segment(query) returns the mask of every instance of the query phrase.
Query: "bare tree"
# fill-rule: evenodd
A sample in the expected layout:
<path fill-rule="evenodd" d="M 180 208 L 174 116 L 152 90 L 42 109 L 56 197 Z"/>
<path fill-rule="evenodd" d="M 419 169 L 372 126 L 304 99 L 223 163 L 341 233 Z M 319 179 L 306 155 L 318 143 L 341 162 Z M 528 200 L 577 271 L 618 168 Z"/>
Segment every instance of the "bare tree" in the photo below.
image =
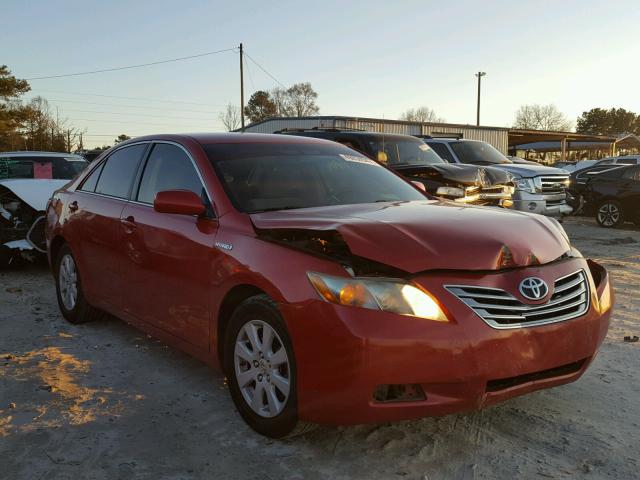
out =
<path fill-rule="evenodd" d="M 270 92 L 271 101 L 276 105 L 277 116 L 284 117 L 296 117 L 317 115 L 319 112 L 319 108 L 316 102 L 318 95 L 309 82 L 295 84 L 287 89 L 277 87 Z"/>
<path fill-rule="evenodd" d="M 545 105 L 534 104 L 530 105 L 522 105 L 516 113 L 514 128 L 525 129 L 551 131 L 569 131 L 572 127 L 572 122 L 563 113 L 559 111 L 555 105 L 551 104 Z"/>
<path fill-rule="evenodd" d="M 410 109 L 401 114 L 400 120 L 415 122 L 444 123 L 445 119 L 438 116 L 434 110 L 426 106 L 422 106 L 415 109 Z"/>
<path fill-rule="evenodd" d="M 229 103 L 223 112 L 219 114 L 219 118 L 227 130 L 228 131 L 232 131 L 238 129 L 240 125 L 240 110 L 236 105 Z"/>

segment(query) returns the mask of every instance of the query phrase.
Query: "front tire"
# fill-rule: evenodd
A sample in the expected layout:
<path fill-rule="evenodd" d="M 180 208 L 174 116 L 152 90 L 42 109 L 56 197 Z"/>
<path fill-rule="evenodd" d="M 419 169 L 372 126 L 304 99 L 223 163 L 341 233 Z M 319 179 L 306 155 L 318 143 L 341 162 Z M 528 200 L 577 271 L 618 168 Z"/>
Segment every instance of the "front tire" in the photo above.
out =
<path fill-rule="evenodd" d="M 102 312 L 88 304 L 84 296 L 82 289 L 82 283 L 75 259 L 69 246 L 65 244 L 60 249 L 56 258 L 55 267 L 56 290 L 58 303 L 61 312 L 64 318 L 71 323 L 78 324 L 98 319 L 102 316 Z"/>
<path fill-rule="evenodd" d="M 624 220 L 623 212 L 620 203 L 614 200 L 606 200 L 600 203 L 596 212 L 596 220 L 599 225 L 605 228 L 615 228 L 623 224 Z"/>
<path fill-rule="evenodd" d="M 224 346 L 224 364 L 229 383 L 230 392 L 235 405 L 245 422 L 254 430 L 262 435 L 273 438 L 282 438 L 294 432 L 298 423 L 296 384 L 296 367 L 292 344 L 284 322 L 274 302 L 267 295 L 258 295 L 245 300 L 235 311 L 226 330 Z"/>

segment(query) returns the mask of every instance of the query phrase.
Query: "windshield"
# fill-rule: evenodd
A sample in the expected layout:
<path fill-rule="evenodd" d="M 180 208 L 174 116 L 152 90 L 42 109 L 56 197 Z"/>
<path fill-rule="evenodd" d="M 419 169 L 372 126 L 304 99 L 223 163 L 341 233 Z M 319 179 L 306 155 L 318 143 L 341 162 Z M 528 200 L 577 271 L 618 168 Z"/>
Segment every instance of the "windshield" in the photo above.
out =
<path fill-rule="evenodd" d="M 513 163 L 509 159 L 488 143 L 476 141 L 461 141 L 459 142 L 452 142 L 450 145 L 462 163 L 482 165 L 495 164 L 508 164 Z"/>
<path fill-rule="evenodd" d="M 9 179 L 65 179 L 69 180 L 74 178 L 88 165 L 87 161 L 74 157 L 56 157 L 34 156 L 17 156 L 13 157 L 0 157 L 0 180 Z"/>
<path fill-rule="evenodd" d="M 251 143 L 253 144 L 221 144 L 203 145 L 230 199 L 239 210 L 248 213 L 256 213 L 265 211 L 363 203 L 425 200 L 424 196 L 412 186 L 377 163 L 359 153 L 340 145 Z"/>
<path fill-rule="evenodd" d="M 370 151 L 377 155 L 379 160 L 391 166 L 398 165 L 413 165 L 436 164 L 445 163 L 429 146 L 421 141 L 401 140 L 384 140 L 380 139 L 367 141 L 368 146 Z M 386 154 L 386 161 L 379 156 L 379 152 Z"/>

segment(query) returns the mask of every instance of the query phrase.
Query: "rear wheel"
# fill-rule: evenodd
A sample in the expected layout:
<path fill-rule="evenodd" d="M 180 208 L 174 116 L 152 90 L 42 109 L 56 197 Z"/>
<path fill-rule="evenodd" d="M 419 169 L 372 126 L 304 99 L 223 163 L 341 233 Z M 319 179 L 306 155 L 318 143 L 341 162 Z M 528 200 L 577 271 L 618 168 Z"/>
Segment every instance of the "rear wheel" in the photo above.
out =
<path fill-rule="evenodd" d="M 600 204 L 596 213 L 596 219 L 599 225 L 606 228 L 612 228 L 620 226 L 624 221 L 623 212 L 620 203 L 614 200 L 606 200 Z"/>
<path fill-rule="evenodd" d="M 298 432 L 296 381 L 296 368 L 292 345 L 284 321 L 272 300 L 267 295 L 258 295 L 245 300 L 235 311 L 226 330 L 224 349 L 224 362 L 232 398 L 239 412 L 248 425 L 257 432 L 268 437 L 279 438 Z"/>
<path fill-rule="evenodd" d="M 62 314 L 70 323 L 78 324 L 97 319 L 102 316 L 102 312 L 88 304 L 83 294 L 82 288 L 82 284 L 75 259 L 68 245 L 64 244 L 59 250 L 55 265 L 55 269 L 56 289 L 58 304 Z"/>

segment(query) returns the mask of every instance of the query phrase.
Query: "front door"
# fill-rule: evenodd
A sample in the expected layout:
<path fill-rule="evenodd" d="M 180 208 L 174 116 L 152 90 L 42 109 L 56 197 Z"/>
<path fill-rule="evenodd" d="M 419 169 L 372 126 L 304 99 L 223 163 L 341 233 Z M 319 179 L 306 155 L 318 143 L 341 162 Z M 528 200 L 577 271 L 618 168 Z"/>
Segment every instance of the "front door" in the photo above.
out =
<path fill-rule="evenodd" d="M 127 313 L 136 317 L 143 322 L 164 330 L 189 343 L 205 349 L 209 347 L 209 337 L 211 294 L 211 274 L 216 255 L 221 254 L 213 247 L 218 225 L 211 211 L 203 217 L 161 213 L 154 211 L 153 202 L 157 192 L 168 190 L 190 190 L 202 196 L 204 202 L 210 206 L 210 201 L 194 163 L 184 149 L 172 143 L 155 143 L 152 148 L 142 174 L 137 191 L 133 192 L 131 202 L 127 204 L 121 215 L 123 238 L 123 247 L 127 261 L 127 293 L 126 304 Z"/>

